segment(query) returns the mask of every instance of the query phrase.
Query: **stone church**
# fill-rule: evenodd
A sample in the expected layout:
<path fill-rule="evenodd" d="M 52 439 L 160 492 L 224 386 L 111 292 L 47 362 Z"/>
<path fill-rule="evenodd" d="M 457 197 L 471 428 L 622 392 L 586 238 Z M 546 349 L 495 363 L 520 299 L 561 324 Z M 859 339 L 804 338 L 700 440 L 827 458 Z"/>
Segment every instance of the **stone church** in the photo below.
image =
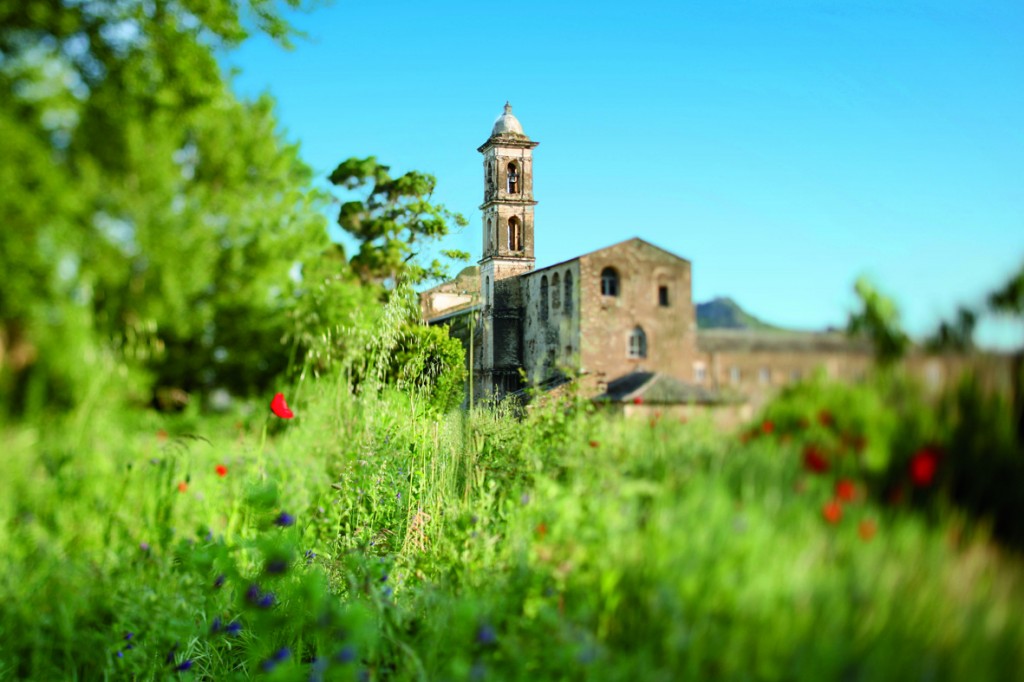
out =
<path fill-rule="evenodd" d="M 837 379 L 857 380 L 871 365 L 871 348 L 835 333 L 733 330 L 698 330 L 691 290 L 691 262 L 637 237 L 537 270 L 535 256 L 533 151 L 539 144 L 529 138 L 507 102 L 485 143 L 477 149 L 483 155 L 482 257 L 477 268 L 467 268 L 456 279 L 421 293 L 422 316 L 429 324 L 447 324 L 468 348 L 473 400 L 496 399 L 530 386 L 553 386 L 572 377 L 580 379 L 585 393 L 625 405 L 644 404 L 718 406 L 745 403 L 747 415 L 781 386 L 820 370 Z M 917 354 L 908 360 L 935 389 L 954 374 L 961 359 Z"/>

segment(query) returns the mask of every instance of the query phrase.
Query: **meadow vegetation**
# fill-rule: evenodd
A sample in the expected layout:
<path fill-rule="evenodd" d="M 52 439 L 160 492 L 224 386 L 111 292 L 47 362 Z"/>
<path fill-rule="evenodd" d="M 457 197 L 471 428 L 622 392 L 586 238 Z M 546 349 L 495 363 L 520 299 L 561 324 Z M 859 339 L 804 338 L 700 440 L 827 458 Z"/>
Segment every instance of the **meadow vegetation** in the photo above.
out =
<path fill-rule="evenodd" d="M 1024 663 L 1024 572 L 1017 554 L 1021 516 L 1004 516 L 1000 504 L 1019 504 L 1020 460 L 1006 406 L 995 408 L 966 384 L 947 407 L 932 408 L 904 381 L 887 374 L 853 388 L 813 379 L 786 392 L 740 434 L 722 434 L 700 420 L 626 420 L 602 414 L 580 399 L 538 403 L 520 419 L 498 407 L 465 412 L 437 403 L 423 385 L 397 387 L 389 369 L 398 334 L 392 344 L 356 370 L 340 362 L 318 376 L 308 373 L 284 392 L 294 419 L 277 417 L 262 400 L 223 414 L 202 414 L 195 406 L 173 415 L 118 405 L 118 372 L 95 375 L 90 399 L 68 413 L 3 426 L 0 513 L 0 679 L 234 679 L 320 680 L 639 679 L 1012 679 Z M 991 488 L 975 500 L 983 478 Z"/>

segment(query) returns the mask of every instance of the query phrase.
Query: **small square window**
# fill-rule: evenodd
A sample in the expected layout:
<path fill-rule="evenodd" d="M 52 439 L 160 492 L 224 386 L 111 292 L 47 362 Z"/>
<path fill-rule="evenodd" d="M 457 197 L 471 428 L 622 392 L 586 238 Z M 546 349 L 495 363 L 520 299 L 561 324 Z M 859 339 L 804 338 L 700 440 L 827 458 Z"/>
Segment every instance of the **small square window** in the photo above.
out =
<path fill-rule="evenodd" d="M 658 297 L 659 305 L 663 307 L 669 307 L 669 291 L 667 286 L 662 285 L 658 287 Z"/>

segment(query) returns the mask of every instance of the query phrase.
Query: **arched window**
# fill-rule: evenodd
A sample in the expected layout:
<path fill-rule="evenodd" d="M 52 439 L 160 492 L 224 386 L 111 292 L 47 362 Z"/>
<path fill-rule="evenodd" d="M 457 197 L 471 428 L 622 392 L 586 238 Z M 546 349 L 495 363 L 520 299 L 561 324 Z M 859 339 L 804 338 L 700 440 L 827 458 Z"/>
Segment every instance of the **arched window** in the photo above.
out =
<path fill-rule="evenodd" d="M 484 305 L 486 306 L 490 304 L 490 278 L 485 276 L 484 293 Z"/>
<path fill-rule="evenodd" d="M 497 241 L 495 232 L 493 228 L 492 220 L 488 217 L 486 231 L 486 237 L 489 251 L 494 252 L 497 247 Z"/>
<path fill-rule="evenodd" d="M 629 335 L 628 358 L 647 358 L 647 345 L 646 334 L 640 326 L 636 326 Z"/>
<path fill-rule="evenodd" d="M 508 221 L 508 250 L 515 252 L 523 250 L 523 239 L 521 225 L 519 219 L 515 216 L 511 216 Z"/>
<path fill-rule="evenodd" d="M 540 290 L 540 319 L 543 321 L 548 319 L 548 303 L 549 287 L 547 275 L 541 277 Z"/>
<path fill-rule="evenodd" d="M 555 273 L 552 277 L 551 285 L 552 289 L 552 308 L 558 310 L 561 306 L 561 285 L 558 273 Z"/>
<path fill-rule="evenodd" d="M 572 313 L 573 291 L 573 280 L 571 271 L 566 271 L 564 279 L 564 292 L 565 312 L 567 315 Z"/>
<path fill-rule="evenodd" d="M 519 175 L 517 167 L 514 162 L 510 162 L 507 167 L 507 189 L 508 193 L 513 194 L 519 193 L 520 189 Z"/>
<path fill-rule="evenodd" d="M 619 277 L 617 271 L 611 267 L 607 267 L 602 270 L 601 277 L 601 292 L 603 296 L 610 296 L 617 297 L 619 294 Z"/>

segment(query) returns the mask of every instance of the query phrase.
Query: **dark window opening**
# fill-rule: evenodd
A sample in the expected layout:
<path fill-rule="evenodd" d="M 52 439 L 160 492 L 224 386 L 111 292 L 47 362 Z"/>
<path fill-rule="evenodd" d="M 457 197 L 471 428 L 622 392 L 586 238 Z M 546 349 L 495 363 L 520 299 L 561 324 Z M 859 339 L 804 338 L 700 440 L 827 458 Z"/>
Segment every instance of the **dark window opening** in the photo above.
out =
<path fill-rule="evenodd" d="M 658 297 L 659 305 L 663 307 L 669 307 L 669 291 L 667 286 L 662 285 L 658 287 Z"/>
<path fill-rule="evenodd" d="M 556 272 L 552 277 L 551 286 L 552 301 L 551 304 L 553 309 L 559 309 L 561 305 L 561 284 L 559 276 Z"/>
<path fill-rule="evenodd" d="M 619 294 L 619 276 L 614 268 L 608 267 L 603 270 L 601 274 L 601 292 L 603 296 L 610 296 L 617 297 Z"/>
<path fill-rule="evenodd" d="M 565 313 L 569 315 L 572 311 L 573 283 L 572 273 L 568 271 L 565 274 L 564 283 L 565 293 L 564 291 Z"/>
<path fill-rule="evenodd" d="M 540 319 L 543 321 L 548 319 L 548 302 L 549 288 L 547 276 L 545 275 L 541 277 L 540 290 Z"/>
<path fill-rule="evenodd" d="M 638 326 L 633 329 L 630 335 L 629 339 L 628 358 L 647 358 L 647 344 L 646 335 L 642 328 Z"/>

